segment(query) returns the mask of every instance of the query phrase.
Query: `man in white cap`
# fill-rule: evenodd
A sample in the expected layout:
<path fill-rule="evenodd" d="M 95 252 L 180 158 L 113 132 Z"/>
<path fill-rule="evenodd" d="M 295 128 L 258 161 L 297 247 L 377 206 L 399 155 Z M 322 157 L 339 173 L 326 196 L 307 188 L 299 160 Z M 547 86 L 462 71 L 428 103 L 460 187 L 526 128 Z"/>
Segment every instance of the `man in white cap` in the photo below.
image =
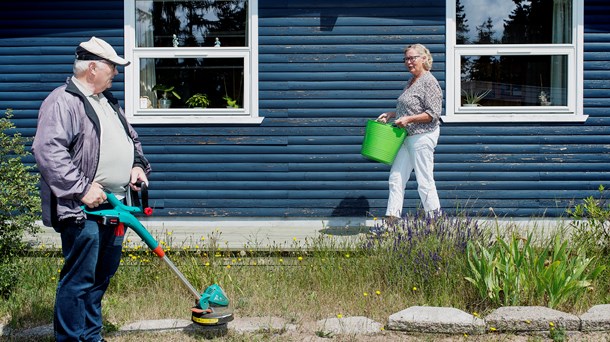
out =
<path fill-rule="evenodd" d="M 52 91 L 42 104 L 39 113 L 37 130 L 32 148 L 41 176 L 41 194 L 43 223 L 54 228 L 61 236 L 64 262 L 57 288 L 54 312 L 54 328 L 56 341 L 102 341 L 102 315 L 101 302 L 110 280 L 118 268 L 120 262 L 124 230 L 96 222 L 95 217 L 87 217 L 80 206 L 99 209 L 107 207 L 105 190 L 111 192 L 121 199 L 126 195 L 127 186 L 138 191 L 140 182 L 148 183 L 147 175 L 150 171 L 150 165 L 145 157 L 136 132 L 126 120 L 123 109 L 108 90 L 112 85 L 112 80 L 118 73 L 117 66 L 127 66 L 129 62 L 118 56 L 115 50 L 104 40 L 94 37 L 77 46 L 72 77 L 63 85 Z"/>

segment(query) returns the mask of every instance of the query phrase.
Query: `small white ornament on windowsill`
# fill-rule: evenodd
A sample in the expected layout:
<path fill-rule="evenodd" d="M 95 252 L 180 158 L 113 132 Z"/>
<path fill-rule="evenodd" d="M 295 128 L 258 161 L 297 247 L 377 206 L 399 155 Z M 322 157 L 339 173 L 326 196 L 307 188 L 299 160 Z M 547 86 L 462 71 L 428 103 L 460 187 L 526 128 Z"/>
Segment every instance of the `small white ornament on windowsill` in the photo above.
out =
<path fill-rule="evenodd" d="M 541 91 L 539 95 L 540 105 L 543 106 L 550 106 L 551 104 L 550 100 L 549 102 L 548 99 L 547 94 L 543 91 Z"/>
<path fill-rule="evenodd" d="M 215 39 L 214 47 L 221 47 L 221 43 L 218 37 L 216 38 Z"/>

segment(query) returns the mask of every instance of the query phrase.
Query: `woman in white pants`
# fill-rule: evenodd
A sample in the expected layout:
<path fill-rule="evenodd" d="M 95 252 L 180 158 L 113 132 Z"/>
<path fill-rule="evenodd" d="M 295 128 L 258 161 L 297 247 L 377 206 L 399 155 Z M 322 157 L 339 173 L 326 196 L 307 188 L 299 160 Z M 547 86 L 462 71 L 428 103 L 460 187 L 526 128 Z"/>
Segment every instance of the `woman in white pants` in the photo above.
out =
<path fill-rule="evenodd" d="M 385 123 L 394 118 L 395 125 L 406 129 L 408 134 L 395 159 L 390 172 L 389 181 L 389 196 L 386 217 L 387 223 L 394 223 L 401 217 L 403 205 L 405 188 L 411 172 L 415 171 L 419 194 L 424 210 L 428 213 L 440 211 L 440 203 L 433 176 L 434 162 L 434 150 L 437 144 L 439 134 L 440 116 L 442 108 L 442 90 L 437 80 L 430 71 L 432 67 L 433 59 L 428 49 L 420 43 L 406 47 L 404 51 L 404 62 L 412 76 L 404 90 L 397 100 L 396 111 L 382 113 L 377 120 Z"/>

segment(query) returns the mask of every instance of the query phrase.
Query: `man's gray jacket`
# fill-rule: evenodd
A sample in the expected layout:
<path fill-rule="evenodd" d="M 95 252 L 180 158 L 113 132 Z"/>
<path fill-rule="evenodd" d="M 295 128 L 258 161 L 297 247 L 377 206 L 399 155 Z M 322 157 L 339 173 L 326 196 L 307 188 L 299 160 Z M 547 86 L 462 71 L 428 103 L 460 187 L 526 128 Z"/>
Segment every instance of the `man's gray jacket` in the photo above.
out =
<path fill-rule="evenodd" d="M 43 225 L 57 227 L 56 223 L 60 220 L 68 218 L 84 218 L 85 214 L 80 207 L 83 203 L 79 200 L 87 193 L 95 176 L 99 160 L 100 146 L 100 126 L 98 117 L 90 103 L 69 78 L 67 84 L 59 87 L 52 91 L 42 104 L 39 112 L 38 125 L 32 148 L 41 177 L 40 191 L 42 204 Z M 119 117 L 127 134 L 134 142 L 134 166 L 140 166 L 147 174 L 151 171 L 150 164 L 144 156 L 137 133 L 127 121 L 123 109 L 109 91 L 104 91 L 104 95 Z"/>

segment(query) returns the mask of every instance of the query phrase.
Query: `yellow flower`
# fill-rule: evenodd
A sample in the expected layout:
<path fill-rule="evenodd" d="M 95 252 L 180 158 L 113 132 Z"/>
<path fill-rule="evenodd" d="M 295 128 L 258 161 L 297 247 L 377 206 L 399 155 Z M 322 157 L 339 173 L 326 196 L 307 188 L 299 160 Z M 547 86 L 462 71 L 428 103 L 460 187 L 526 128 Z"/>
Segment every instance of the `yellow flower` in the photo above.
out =
<path fill-rule="evenodd" d="M 465 333 L 462 335 L 466 338 L 469 336 L 467 335 L 469 334 Z"/>
<path fill-rule="evenodd" d="M 553 322 L 549 322 L 549 326 L 552 327 L 556 326 L 555 325 Z"/>
<path fill-rule="evenodd" d="M 169 236 L 171 236 L 173 233 L 174 232 L 168 231 L 167 234 Z"/>
<path fill-rule="evenodd" d="M 226 266 L 228 270 L 229 269 L 231 268 L 231 265 L 228 265 Z"/>
<path fill-rule="evenodd" d="M 205 240 L 205 237 L 202 236 L 200 240 L 203 241 Z"/>
<path fill-rule="evenodd" d="M 346 258 L 350 258 L 350 254 L 348 253 L 346 254 L 345 255 Z"/>
<path fill-rule="evenodd" d="M 365 297 L 369 295 L 367 294 L 369 293 L 365 292 L 363 294 Z"/>
<path fill-rule="evenodd" d="M 56 280 L 56 277 L 51 277 L 51 280 L 54 281 Z"/>
<path fill-rule="evenodd" d="M 377 217 L 374 217 L 373 220 L 376 221 L 377 219 Z"/>
<path fill-rule="evenodd" d="M 300 255 L 298 258 L 299 261 L 302 261 L 303 259 L 302 255 L 301 257 Z"/>
<path fill-rule="evenodd" d="M 377 290 L 375 293 L 378 295 L 381 295 L 381 291 Z"/>
<path fill-rule="evenodd" d="M 211 263 L 207 262 L 206 261 L 205 266 L 210 266 L 210 264 Z"/>
<path fill-rule="evenodd" d="M 414 286 L 412 289 L 413 291 L 417 291 L 417 287 Z"/>
<path fill-rule="evenodd" d="M 478 317 L 479 317 L 479 314 L 477 312 L 473 312 L 473 316 Z"/>
<path fill-rule="evenodd" d="M 279 260 L 280 263 L 283 263 L 284 261 L 281 257 Z"/>
<path fill-rule="evenodd" d="M 531 324 L 531 322 L 532 321 L 528 320 L 523 321 L 527 324 Z"/>
<path fill-rule="evenodd" d="M 337 318 L 341 319 L 343 317 L 342 314 L 337 314 Z"/>
<path fill-rule="evenodd" d="M 497 329 L 494 327 L 490 327 L 490 331 L 495 332 Z"/>
<path fill-rule="evenodd" d="M 297 241 L 297 238 L 295 237 L 293 237 L 293 241 Z"/>

